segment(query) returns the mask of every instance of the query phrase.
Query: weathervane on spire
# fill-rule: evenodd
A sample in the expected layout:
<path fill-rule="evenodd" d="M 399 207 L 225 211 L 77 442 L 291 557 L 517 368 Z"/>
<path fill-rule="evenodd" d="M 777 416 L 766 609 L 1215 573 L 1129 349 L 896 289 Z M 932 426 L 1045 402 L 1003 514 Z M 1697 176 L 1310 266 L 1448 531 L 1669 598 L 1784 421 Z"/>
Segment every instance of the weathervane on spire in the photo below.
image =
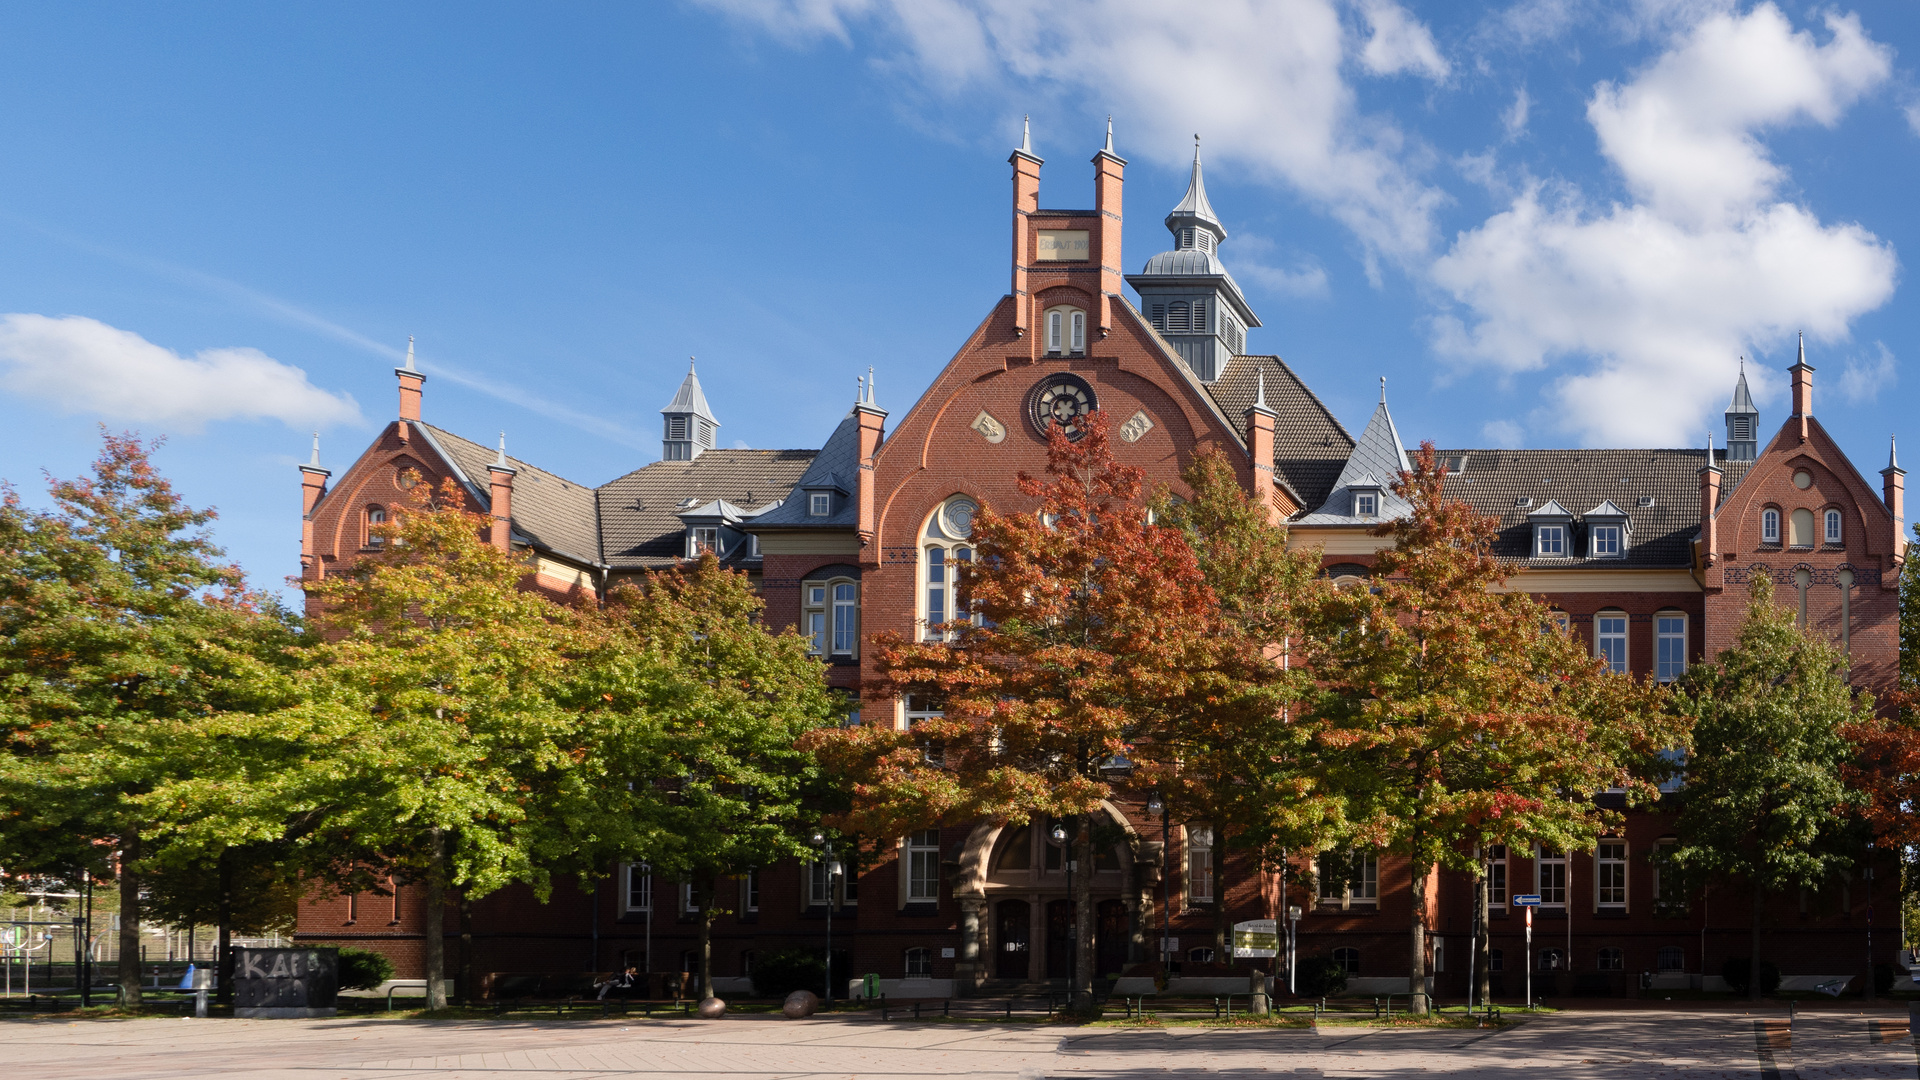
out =
<path fill-rule="evenodd" d="M 1380 403 L 1384 405 L 1386 402 L 1386 376 L 1379 376 L 1380 390 Z"/>

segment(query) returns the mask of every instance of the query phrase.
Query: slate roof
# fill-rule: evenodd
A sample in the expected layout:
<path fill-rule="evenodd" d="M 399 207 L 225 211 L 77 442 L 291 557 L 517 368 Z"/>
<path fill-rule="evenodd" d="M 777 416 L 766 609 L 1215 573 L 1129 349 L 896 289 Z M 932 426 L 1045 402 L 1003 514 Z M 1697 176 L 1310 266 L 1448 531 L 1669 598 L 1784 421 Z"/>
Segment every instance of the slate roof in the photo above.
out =
<path fill-rule="evenodd" d="M 1465 456 L 1464 470 L 1447 477 L 1445 492 L 1501 520 L 1494 553 L 1502 560 L 1540 569 L 1585 569 L 1674 568 L 1691 566 L 1691 542 L 1699 533 L 1698 471 L 1706 461 L 1704 449 L 1572 449 L 1562 450 L 1450 449 L 1437 451 L 1442 460 Z M 1624 559 L 1533 559 L 1529 517 L 1552 500 L 1567 508 L 1597 507 L 1611 500 L 1631 521 Z M 1722 502 L 1738 485 L 1753 463 L 1725 460 L 1723 450 L 1713 454 L 1722 467 Z M 1581 511 L 1574 508 L 1573 551 L 1587 551 Z"/>
<path fill-rule="evenodd" d="M 1382 399 L 1328 494 L 1315 511 L 1295 520 L 1300 525 L 1330 525 L 1373 524 L 1406 516 L 1411 513 L 1411 506 L 1391 489 L 1392 484 L 1409 466 L 1404 447 L 1393 421 L 1387 403 Z M 1351 489 L 1358 487 L 1377 489 L 1380 497 L 1379 513 L 1369 518 L 1353 517 Z"/>
<path fill-rule="evenodd" d="M 713 423 L 716 427 L 721 426 L 712 413 L 696 374 L 690 364 L 689 371 L 671 402 L 660 410 L 663 414 L 687 413 L 699 416 Z"/>
<path fill-rule="evenodd" d="M 602 563 L 598 512 L 594 490 L 510 456 L 507 461 L 514 469 L 512 530 L 542 548 L 592 566 Z M 497 451 L 431 425 L 418 423 L 430 441 L 461 474 L 460 478 L 480 506 L 490 508 L 490 479 L 486 467 L 497 459 Z"/>
<path fill-rule="evenodd" d="M 850 411 L 790 489 L 834 487 L 849 495 L 857 493 L 858 444 L 859 428 L 857 415 Z M 751 531 L 785 528 L 856 528 L 858 524 L 858 504 L 854 498 L 834 499 L 834 512 L 828 517 L 811 517 L 804 499 L 795 498 L 754 517 Z"/>
<path fill-rule="evenodd" d="M 1256 400 L 1258 376 L 1264 371 L 1266 401 L 1276 414 L 1274 462 L 1275 473 L 1309 508 L 1323 506 L 1354 447 L 1354 440 L 1333 414 L 1284 361 L 1273 355 L 1246 355 L 1231 357 L 1217 379 L 1204 387 L 1235 428 L 1244 432 L 1245 412 Z"/>
<path fill-rule="evenodd" d="M 685 551 L 685 527 L 679 515 L 721 499 L 748 516 L 786 498 L 816 456 L 815 450 L 713 449 L 689 461 L 657 461 L 602 485 L 597 491 L 605 563 L 617 570 L 654 569 L 677 565 Z"/>

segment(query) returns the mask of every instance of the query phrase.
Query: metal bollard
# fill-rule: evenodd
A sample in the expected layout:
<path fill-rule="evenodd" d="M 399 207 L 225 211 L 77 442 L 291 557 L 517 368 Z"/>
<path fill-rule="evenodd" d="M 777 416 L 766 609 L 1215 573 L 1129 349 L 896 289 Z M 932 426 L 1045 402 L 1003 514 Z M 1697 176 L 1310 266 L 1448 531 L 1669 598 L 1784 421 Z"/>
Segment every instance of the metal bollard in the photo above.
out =
<path fill-rule="evenodd" d="M 951 999 L 947 999 L 943 1001 L 943 1016 L 951 1017 Z"/>
<path fill-rule="evenodd" d="M 912 1017 L 916 1020 L 920 1018 L 921 1003 L 917 1001 L 913 1003 L 912 1010 Z"/>
<path fill-rule="evenodd" d="M 1006 1017 L 1009 1021 L 1012 1015 L 1013 1003 L 1012 999 L 1009 999 L 1006 1007 Z"/>

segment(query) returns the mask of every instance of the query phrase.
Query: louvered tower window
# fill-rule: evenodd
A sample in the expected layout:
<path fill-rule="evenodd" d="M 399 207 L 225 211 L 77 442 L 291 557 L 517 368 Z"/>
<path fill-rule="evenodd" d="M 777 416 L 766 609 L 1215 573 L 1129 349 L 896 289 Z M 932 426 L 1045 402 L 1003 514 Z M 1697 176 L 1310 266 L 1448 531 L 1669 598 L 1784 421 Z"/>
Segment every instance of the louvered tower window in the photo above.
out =
<path fill-rule="evenodd" d="M 688 440 L 689 416 L 673 416 L 668 418 L 668 439 L 673 440 Z"/>
<path fill-rule="evenodd" d="M 1177 301 L 1169 305 L 1167 324 L 1167 332 L 1180 333 L 1188 332 L 1191 328 L 1191 307 L 1186 301 Z"/>

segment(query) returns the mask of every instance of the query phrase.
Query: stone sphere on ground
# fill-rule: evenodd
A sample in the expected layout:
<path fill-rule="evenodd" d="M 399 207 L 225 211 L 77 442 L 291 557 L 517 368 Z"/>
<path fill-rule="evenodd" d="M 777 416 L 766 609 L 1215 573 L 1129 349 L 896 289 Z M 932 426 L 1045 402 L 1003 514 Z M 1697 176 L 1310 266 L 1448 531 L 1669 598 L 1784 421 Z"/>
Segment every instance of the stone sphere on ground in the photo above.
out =
<path fill-rule="evenodd" d="M 796 990 L 788 995 L 783 1004 L 782 1011 L 785 1016 L 796 1019 L 810 1016 L 818 1010 L 820 1003 L 818 996 L 807 990 Z"/>
<path fill-rule="evenodd" d="M 709 997 L 700 1001 L 697 1007 L 698 1015 L 703 1018 L 712 1019 L 719 1018 L 725 1014 L 728 1004 L 723 1000 L 716 997 Z"/>

